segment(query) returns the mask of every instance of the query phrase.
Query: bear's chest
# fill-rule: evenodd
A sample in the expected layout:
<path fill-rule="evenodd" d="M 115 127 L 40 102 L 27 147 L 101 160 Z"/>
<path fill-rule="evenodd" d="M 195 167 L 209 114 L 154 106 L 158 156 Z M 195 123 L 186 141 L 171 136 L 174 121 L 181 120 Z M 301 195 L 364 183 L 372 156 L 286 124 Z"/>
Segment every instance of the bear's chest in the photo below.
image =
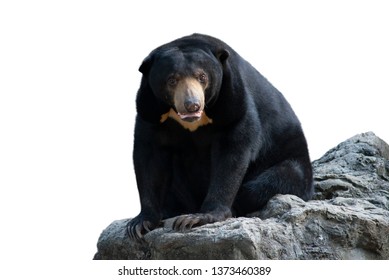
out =
<path fill-rule="evenodd" d="M 170 162 L 171 168 L 173 184 L 178 185 L 192 186 L 196 189 L 199 189 L 208 185 L 212 161 L 212 149 L 216 142 L 218 136 L 210 127 L 204 126 L 193 132 L 188 131 L 175 123 L 170 123 L 168 120 L 164 125 L 163 129 L 160 130 L 159 137 L 160 148 L 167 152 L 169 154 Z"/>
<path fill-rule="evenodd" d="M 207 153 L 210 151 L 211 147 L 217 138 L 217 134 L 214 130 L 212 125 L 200 127 L 194 131 L 191 131 L 183 127 L 174 120 L 169 118 L 168 120 L 159 126 L 158 135 L 158 142 L 161 146 L 169 149 L 174 152 L 185 153 Z"/>

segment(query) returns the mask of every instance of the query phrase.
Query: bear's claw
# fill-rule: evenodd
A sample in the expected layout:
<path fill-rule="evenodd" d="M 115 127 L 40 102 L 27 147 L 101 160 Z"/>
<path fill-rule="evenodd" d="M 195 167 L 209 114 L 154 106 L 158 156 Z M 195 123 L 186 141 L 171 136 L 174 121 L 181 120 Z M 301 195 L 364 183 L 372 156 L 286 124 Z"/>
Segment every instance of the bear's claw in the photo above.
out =
<path fill-rule="evenodd" d="M 178 216 L 176 219 L 173 224 L 173 229 L 176 231 L 183 231 L 191 229 L 194 227 L 196 227 L 209 223 L 211 219 L 210 220 L 209 215 L 205 214 L 188 214 L 190 215 L 186 215 Z"/>
<path fill-rule="evenodd" d="M 136 240 L 142 239 L 145 234 L 149 232 L 156 227 L 154 226 L 153 226 L 152 222 L 145 220 L 135 218 L 128 222 L 127 227 L 127 232 L 128 236 L 132 239 L 138 239 Z"/>

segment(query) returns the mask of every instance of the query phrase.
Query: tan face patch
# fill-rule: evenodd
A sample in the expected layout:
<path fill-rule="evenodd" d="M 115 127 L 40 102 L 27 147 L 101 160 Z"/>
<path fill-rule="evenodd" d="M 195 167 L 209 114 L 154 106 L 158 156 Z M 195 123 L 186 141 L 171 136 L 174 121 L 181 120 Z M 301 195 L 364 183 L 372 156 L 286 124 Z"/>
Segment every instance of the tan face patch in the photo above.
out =
<path fill-rule="evenodd" d="M 166 121 L 169 117 L 173 119 L 179 123 L 180 125 L 186 129 L 190 130 L 192 132 L 196 130 L 201 126 L 206 126 L 204 125 L 212 124 L 213 120 L 207 116 L 204 111 L 201 117 L 198 121 L 192 122 L 183 121 L 172 108 L 170 111 L 162 115 L 161 116 L 160 123 L 162 123 Z"/>
<path fill-rule="evenodd" d="M 187 99 L 192 98 L 198 100 L 200 106 L 199 110 L 202 111 L 204 108 L 205 103 L 204 88 L 197 79 L 190 77 L 178 81 L 177 85 L 172 90 L 172 94 L 174 98 L 174 105 L 178 113 L 182 114 L 188 112 L 184 104 Z"/>
<path fill-rule="evenodd" d="M 198 129 L 198 127 L 213 123 L 211 119 L 204 113 L 205 101 L 205 95 L 204 91 L 207 86 L 207 80 L 205 75 L 205 78 L 191 77 L 187 77 L 180 79 L 171 78 L 169 81 L 169 91 L 173 98 L 175 110 L 171 109 L 166 113 L 161 116 L 160 122 L 163 123 L 169 118 L 173 119 L 186 129 L 190 130 L 192 132 Z"/>

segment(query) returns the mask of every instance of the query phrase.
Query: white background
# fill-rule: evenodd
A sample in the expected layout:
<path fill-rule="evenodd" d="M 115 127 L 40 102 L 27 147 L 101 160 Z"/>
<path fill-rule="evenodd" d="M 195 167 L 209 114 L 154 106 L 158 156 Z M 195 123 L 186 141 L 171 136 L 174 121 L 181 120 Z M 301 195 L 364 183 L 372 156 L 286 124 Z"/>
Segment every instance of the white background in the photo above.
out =
<path fill-rule="evenodd" d="M 389 92 L 389 5 L 383 1 L 214 1 L 207 0 L 185 1 L 15 1 L 0 1 L 0 167 L 1 263 L 10 274 L 18 270 L 13 261 L 23 259 L 31 261 L 33 265 L 26 267 L 30 274 L 42 272 L 42 261 L 47 270 L 52 262 L 70 260 L 76 263 L 92 259 L 100 232 L 113 220 L 133 217 L 139 212 L 139 206 L 132 162 L 132 148 L 136 92 L 140 83 L 139 65 L 152 49 L 171 40 L 196 32 L 208 34 L 222 39 L 249 61 L 285 95 L 300 118 L 309 144 L 312 160 L 317 159 L 333 146 L 358 133 L 372 131 L 388 142 L 389 137 L 386 96 Z"/>

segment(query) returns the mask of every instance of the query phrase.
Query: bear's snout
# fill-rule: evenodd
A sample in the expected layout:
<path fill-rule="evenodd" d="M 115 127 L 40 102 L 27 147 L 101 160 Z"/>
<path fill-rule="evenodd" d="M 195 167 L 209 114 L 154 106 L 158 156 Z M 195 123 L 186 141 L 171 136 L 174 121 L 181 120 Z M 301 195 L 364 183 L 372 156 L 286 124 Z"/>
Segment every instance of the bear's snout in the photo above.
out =
<path fill-rule="evenodd" d="M 192 113 L 196 112 L 200 110 L 200 101 L 196 99 L 190 98 L 189 98 L 184 102 L 184 106 L 187 111 L 191 113 Z"/>
<path fill-rule="evenodd" d="M 180 80 L 173 92 L 174 98 L 174 106 L 176 110 L 179 117 L 184 121 L 191 122 L 199 120 L 202 116 L 203 111 L 205 104 L 204 89 L 202 85 L 196 79 L 192 78 L 186 78 L 181 80 Z"/>

